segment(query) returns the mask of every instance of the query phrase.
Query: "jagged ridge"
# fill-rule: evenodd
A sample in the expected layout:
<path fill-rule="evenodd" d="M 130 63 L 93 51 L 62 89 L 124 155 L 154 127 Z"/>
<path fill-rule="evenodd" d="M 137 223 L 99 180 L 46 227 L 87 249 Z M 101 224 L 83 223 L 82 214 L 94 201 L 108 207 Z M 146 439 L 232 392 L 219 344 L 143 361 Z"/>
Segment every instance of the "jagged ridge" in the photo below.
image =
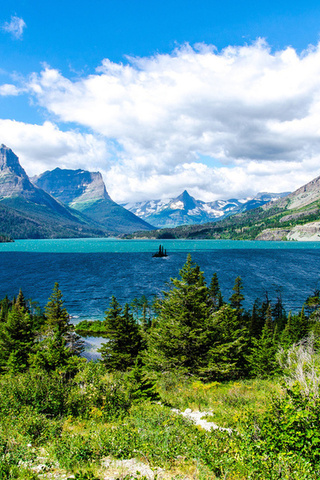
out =
<path fill-rule="evenodd" d="M 52 171 L 48 171 L 32 179 L 35 184 L 43 189 L 63 203 L 81 212 L 98 223 L 112 233 L 123 233 L 132 232 L 138 230 L 150 230 L 154 228 L 148 223 L 127 210 L 113 201 L 108 194 L 100 172 L 90 172 L 82 170 L 70 170 L 57 168 Z"/>

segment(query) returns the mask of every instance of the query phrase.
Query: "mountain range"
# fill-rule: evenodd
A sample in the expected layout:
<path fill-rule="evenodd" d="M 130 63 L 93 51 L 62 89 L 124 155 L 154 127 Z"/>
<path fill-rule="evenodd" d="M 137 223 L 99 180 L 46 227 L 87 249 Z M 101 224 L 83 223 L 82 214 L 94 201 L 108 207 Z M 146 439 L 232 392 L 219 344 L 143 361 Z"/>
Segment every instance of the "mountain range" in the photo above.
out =
<path fill-rule="evenodd" d="M 166 200 L 153 200 L 145 202 L 133 203 L 129 203 L 122 205 L 136 215 L 158 228 L 170 228 L 182 225 L 202 224 L 209 222 L 221 220 L 231 215 L 241 212 L 247 211 L 261 206 L 271 201 L 275 201 L 289 193 L 258 193 L 254 198 L 239 199 L 219 200 L 212 202 L 205 202 L 194 198 L 185 190 L 182 194 L 175 198 L 171 198 Z"/>
<path fill-rule="evenodd" d="M 162 229 L 146 234 L 147 238 L 195 238 L 253 240 L 307 240 L 320 241 L 320 176 L 310 182 L 282 198 L 267 203 L 255 209 L 233 215 L 216 222 L 187 226 L 181 226 L 171 229 Z M 134 236 L 139 238 L 139 233 Z"/>
<path fill-rule="evenodd" d="M 18 158 L 10 148 L 0 145 L 0 235 L 16 238 L 58 238 L 104 236 L 143 229 L 152 229 L 153 227 L 115 203 L 111 200 L 106 191 L 101 175 L 82 171 L 66 171 L 60 170 L 54 174 L 56 180 L 60 179 L 57 188 L 57 198 L 34 184 L 21 166 Z M 72 208 L 60 201 L 58 193 L 59 188 L 63 190 L 68 203 L 74 204 Z M 73 176 L 78 177 L 78 182 L 67 181 Z M 46 172 L 49 179 L 50 172 Z M 47 180 L 48 186 L 51 181 Z"/>
<path fill-rule="evenodd" d="M 126 205 L 130 211 L 115 203 L 108 194 L 100 173 L 81 170 L 64 170 L 59 168 L 36 177 L 30 180 L 13 151 L 4 145 L 0 145 L 0 238 L 2 242 L 10 238 L 60 238 L 120 235 L 130 238 L 215 238 L 277 240 L 320 240 L 320 176 L 290 194 L 280 194 L 260 193 L 256 197 L 240 200 L 232 199 L 206 203 L 195 199 L 185 191 L 178 197 L 165 201 L 153 201 Z M 158 226 L 164 225 L 167 227 L 156 230 L 147 220 Z M 184 224 L 174 228 L 167 228 L 179 223 Z"/>
<path fill-rule="evenodd" d="M 92 172 L 81 170 L 70 170 L 57 168 L 52 171 L 48 171 L 36 177 L 32 178 L 33 183 L 67 206 L 85 215 L 96 222 L 109 232 L 117 234 L 131 232 L 138 230 L 149 230 L 153 228 L 150 224 L 145 221 L 124 208 L 113 201 L 108 194 L 101 173 L 99 172 Z"/>

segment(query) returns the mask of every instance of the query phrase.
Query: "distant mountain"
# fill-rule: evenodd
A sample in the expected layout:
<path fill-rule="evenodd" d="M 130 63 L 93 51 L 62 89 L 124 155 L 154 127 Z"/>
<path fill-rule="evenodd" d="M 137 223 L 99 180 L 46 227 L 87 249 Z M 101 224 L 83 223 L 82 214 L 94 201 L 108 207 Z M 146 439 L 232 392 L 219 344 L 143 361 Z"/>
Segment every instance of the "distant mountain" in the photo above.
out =
<path fill-rule="evenodd" d="M 221 220 L 233 214 L 253 209 L 263 205 L 268 202 L 276 200 L 288 194 L 286 193 L 275 194 L 271 193 L 258 193 L 254 198 L 240 199 L 219 200 L 212 202 L 204 202 L 193 197 L 185 190 L 179 197 L 163 200 L 155 200 L 144 202 L 125 204 L 123 206 L 144 220 L 159 228 L 170 228 L 182 225 L 188 225 L 199 224 Z"/>
<path fill-rule="evenodd" d="M 84 216 L 63 205 L 41 189 L 33 185 L 19 162 L 18 158 L 10 148 L 1 144 L 0 149 L 0 231 L 2 235 L 16 238 L 50 238 L 69 237 L 102 236 L 106 234 L 105 230 Z"/>
<path fill-rule="evenodd" d="M 79 169 L 77 170 L 70 170 L 57 168 L 52 171 L 48 171 L 36 177 L 32 178 L 33 183 L 61 202 L 91 218 L 113 234 L 128 233 L 140 230 L 151 230 L 154 228 L 150 224 L 135 215 L 113 201 L 108 194 L 100 172 L 90 172 Z"/>
<path fill-rule="evenodd" d="M 320 241 L 320 176 L 293 192 L 278 200 L 267 203 L 262 206 L 243 213 L 236 214 L 214 223 L 177 227 L 173 229 L 163 229 L 147 234 L 148 238 L 202 238 L 223 239 L 294 240 L 307 240 Z M 137 233 L 134 237 L 140 237 Z"/>

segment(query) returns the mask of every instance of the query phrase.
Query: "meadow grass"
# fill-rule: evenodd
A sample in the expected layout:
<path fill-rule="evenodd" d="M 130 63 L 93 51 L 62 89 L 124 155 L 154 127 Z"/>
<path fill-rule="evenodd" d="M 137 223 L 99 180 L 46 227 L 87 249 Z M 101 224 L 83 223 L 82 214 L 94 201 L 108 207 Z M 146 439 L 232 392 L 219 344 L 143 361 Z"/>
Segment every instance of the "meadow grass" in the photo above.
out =
<path fill-rule="evenodd" d="M 131 399 L 126 386 L 119 376 L 109 374 L 97 379 L 86 388 L 82 383 L 74 383 L 65 394 L 65 402 L 59 404 L 59 415 L 48 413 L 49 404 L 45 405 L 46 413 L 42 413 L 36 390 L 33 403 L 30 395 L 28 407 L 18 404 L 19 385 L 15 385 L 11 412 L 8 401 L 1 395 L 5 414 L 1 417 L 0 440 L 0 480 L 23 479 L 28 480 L 74 478 L 79 480 L 130 479 L 185 479 L 204 480 L 211 479 L 240 480 L 253 479 L 270 480 L 284 478 L 290 480 L 312 480 L 320 477 L 313 462 L 300 456 L 296 452 L 284 451 L 265 452 L 263 441 L 257 437 L 255 418 L 266 415 L 273 398 L 284 398 L 280 380 L 249 380 L 224 383 L 204 383 L 198 380 L 164 376 L 158 384 L 159 401 Z M 172 408 L 198 410 L 211 413 L 208 419 L 223 427 L 232 427 L 232 433 L 217 430 L 208 432 L 195 425 L 190 420 L 172 411 Z M 21 383 L 23 392 L 27 383 L 25 377 Z M 70 405 L 71 400 L 80 407 L 78 412 L 74 405 Z M 18 377 L 9 382 L 20 382 Z M 274 421 L 269 419 L 270 425 L 274 427 Z M 39 389 L 34 379 L 34 389 Z M 50 388 L 57 388 L 53 381 Z M 132 458 L 130 469 L 127 463 Z M 52 408 L 57 409 L 57 403 Z"/>

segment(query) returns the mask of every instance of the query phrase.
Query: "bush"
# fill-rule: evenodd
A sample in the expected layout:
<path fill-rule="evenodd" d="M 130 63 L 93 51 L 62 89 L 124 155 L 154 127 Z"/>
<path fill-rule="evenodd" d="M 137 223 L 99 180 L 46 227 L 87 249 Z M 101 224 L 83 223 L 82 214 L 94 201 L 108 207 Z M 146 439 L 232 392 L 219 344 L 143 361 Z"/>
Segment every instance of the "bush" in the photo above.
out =
<path fill-rule="evenodd" d="M 27 406 L 33 408 L 36 413 L 54 416 L 62 415 L 66 408 L 66 401 L 68 389 L 68 384 L 64 383 L 57 375 L 50 375 L 45 372 L 38 372 L 31 371 L 16 376 L 10 375 L 6 375 L 0 378 L 0 407 L 1 415 L 6 416 L 14 413 L 18 414 L 22 408 Z"/>
<path fill-rule="evenodd" d="M 90 362 L 76 376 L 74 380 L 74 384 L 68 396 L 68 413 L 76 417 L 81 416 L 85 418 L 100 418 L 104 421 L 108 419 L 124 416 L 130 407 L 131 401 L 129 397 L 129 393 L 125 387 L 122 374 L 111 374 L 105 373 L 104 366 Z"/>

